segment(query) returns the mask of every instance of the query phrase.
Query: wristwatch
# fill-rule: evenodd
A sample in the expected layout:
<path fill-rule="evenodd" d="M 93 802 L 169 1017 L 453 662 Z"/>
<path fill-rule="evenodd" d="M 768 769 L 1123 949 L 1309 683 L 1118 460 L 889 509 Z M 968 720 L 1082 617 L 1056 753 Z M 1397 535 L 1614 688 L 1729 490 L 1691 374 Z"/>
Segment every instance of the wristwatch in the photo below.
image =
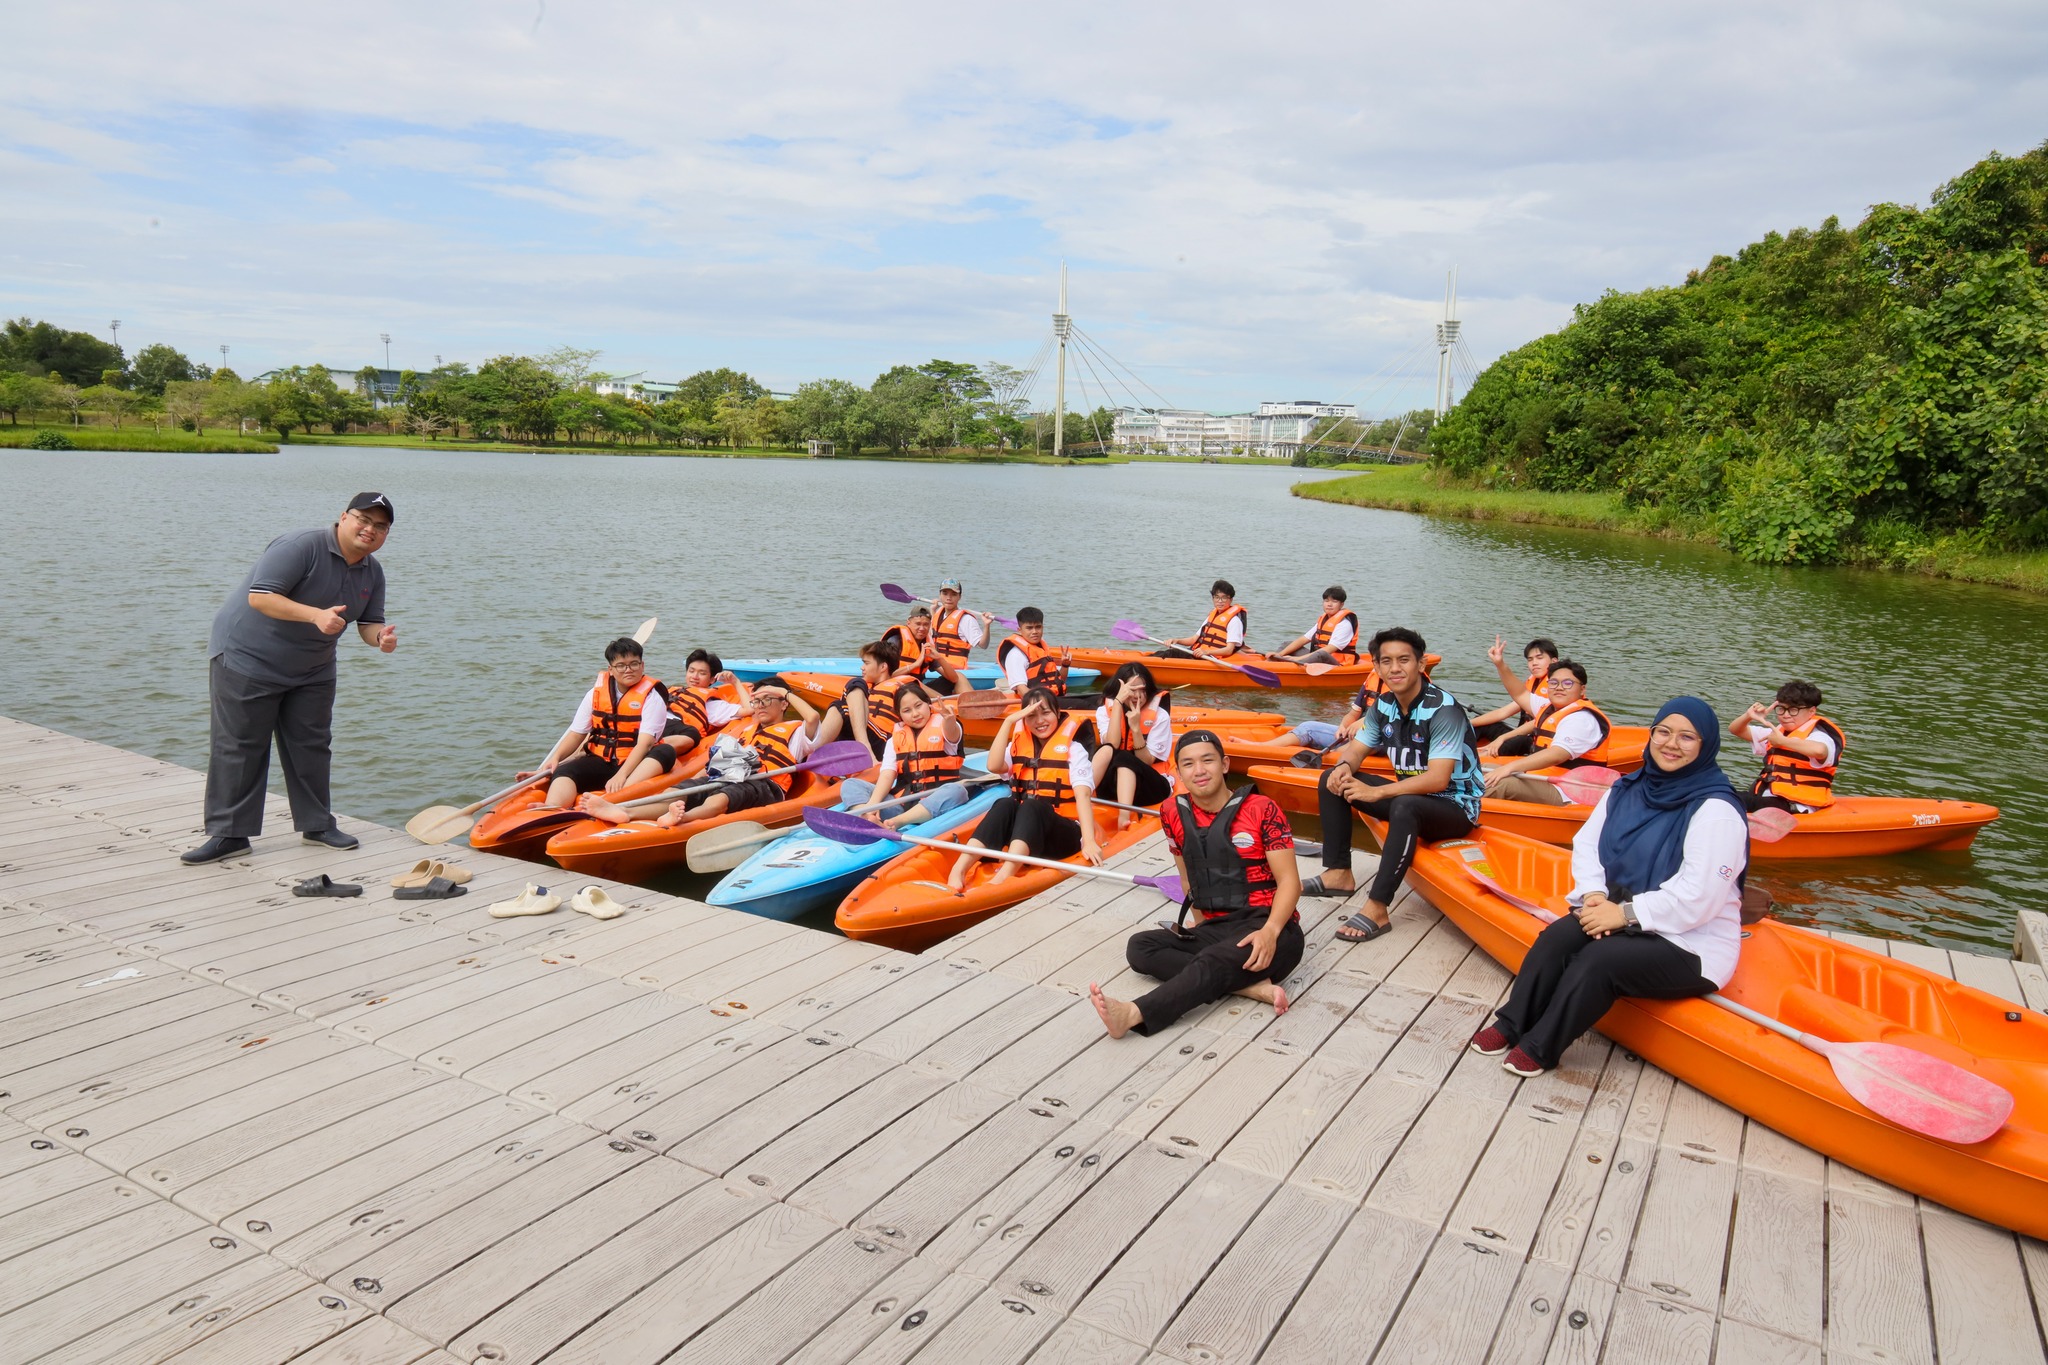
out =
<path fill-rule="evenodd" d="M 1640 929 L 1640 924 L 1631 898 L 1620 903 L 1620 908 L 1626 929 Z"/>

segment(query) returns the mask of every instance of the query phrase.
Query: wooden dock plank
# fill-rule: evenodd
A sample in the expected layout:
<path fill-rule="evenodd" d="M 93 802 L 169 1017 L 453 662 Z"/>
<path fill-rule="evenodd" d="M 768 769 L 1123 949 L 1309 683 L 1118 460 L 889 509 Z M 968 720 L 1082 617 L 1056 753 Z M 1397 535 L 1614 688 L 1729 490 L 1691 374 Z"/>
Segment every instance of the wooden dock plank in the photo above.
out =
<path fill-rule="evenodd" d="M 1911 1203 L 1881 1202 L 1831 1190 L 1828 1197 L 1827 1267 L 1827 1348 L 1828 1356 L 1911 1365 L 1931 1365 L 1935 1358 L 1927 1283 L 1918 1247 L 1917 1213 Z"/>
<path fill-rule="evenodd" d="M 2042 1326 L 2028 1310 L 2028 1279 L 2014 1235 L 1937 1206 L 1923 1204 L 1920 1215 L 1935 1336 L 1942 1356 L 1948 1360 L 2009 1362 L 2013 1365 L 2040 1365 L 2044 1360 Z"/>
<path fill-rule="evenodd" d="M 1276 1182 L 1236 1167 L 1212 1163 L 1200 1169 L 1091 1288 L 1070 1315 L 1141 1344 L 1153 1343 L 1279 1187 Z"/>

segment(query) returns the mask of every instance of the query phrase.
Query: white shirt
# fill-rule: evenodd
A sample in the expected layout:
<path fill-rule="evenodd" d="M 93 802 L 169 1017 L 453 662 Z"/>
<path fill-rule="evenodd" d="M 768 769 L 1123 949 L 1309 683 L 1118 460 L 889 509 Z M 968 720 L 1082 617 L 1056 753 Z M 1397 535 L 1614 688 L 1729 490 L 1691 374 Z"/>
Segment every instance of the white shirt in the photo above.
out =
<path fill-rule="evenodd" d="M 1599 744 L 1602 736 L 1598 720 L 1589 711 L 1581 710 L 1568 715 L 1558 723 L 1552 741 L 1557 747 L 1562 747 L 1574 758 L 1580 757 Z M 1525 691 L 1517 701 L 1534 718 L 1548 702 Z"/>
<path fill-rule="evenodd" d="M 1687 830 L 1681 867 L 1660 888 L 1635 894 L 1632 907 L 1642 928 L 1672 941 L 1699 957 L 1703 976 L 1724 987 L 1735 971 L 1739 957 L 1741 892 L 1735 880 L 1746 864 L 1749 832 L 1745 816 L 1727 802 L 1713 799 L 1694 813 Z M 1573 888 L 1568 901 L 1576 906 L 1592 891 L 1606 892 L 1605 874 L 1598 854 L 1609 801 L 1604 795 L 1574 839 L 1572 856 Z"/>
<path fill-rule="evenodd" d="M 1091 753 L 1077 738 L 1069 744 L 1069 784 L 1078 790 L 1085 789 L 1092 793 L 1095 787 Z M 999 767 L 1007 769 L 1009 758 L 1009 745 L 1007 740 L 1000 753 L 991 750 L 989 765 L 991 769 Z"/>
<path fill-rule="evenodd" d="M 1340 619 L 1332 631 L 1330 639 L 1322 648 L 1337 651 L 1345 650 L 1356 637 L 1355 629 L 1350 619 Z M 1312 640 L 1322 620 L 1320 614 L 1314 622 L 1303 635 Z M 1241 619 L 1232 622 L 1236 633 L 1234 639 L 1241 643 L 1243 636 Z"/>
<path fill-rule="evenodd" d="M 711 725 L 721 727 L 730 723 L 741 714 L 741 708 L 735 703 L 714 697 L 707 700 L 705 704 L 706 718 Z"/>
<path fill-rule="evenodd" d="M 650 693 L 642 710 L 637 738 L 659 740 L 666 725 L 669 714 L 658 693 Z M 593 720 L 593 693 L 586 690 L 571 727 L 575 732 L 589 734 Z"/>
<path fill-rule="evenodd" d="M 1163 707 L 1157 707 L 1155 720 L 1146 733 L 1146 748 L 1155 760 L 1165 760 L 1171 756 L 1173 742 L 1172 719 L 1169 711 Z M 1110 708 L 1106 704 L 1097 708 L 1095 712 L 1095 723 L 1098 736 L 1107 736 L 1110 718 Z"/>
<path fill-rule="evenodd" d="M 1242 647 L 1245 641 L 1244 616 L 1240 614 L 1232 617 L 1226 629 L 1226 644 Z"/>
<path fill-rule="evenodd" d="M 1027 686 L 1027 672 L 1029 665 L 1029 659 L 1022 647 L 1015 649 L 1008 649 L 998 646 L 998 654 L 1001 659 L 1006 685 L 1014 689 L 1021 689 Z M 1010 643 L 1006 638 L 1004 645 Z"/>
<path fill-rule="evenodd" d="M 961 607 L 961 618 L 958 628 L 958 634 L 970 649 L 979 647 L 985 639 L 985 631 L 979 618 Z M 938 612 L 934 613 L 934 626 L 936 626 Z"/>

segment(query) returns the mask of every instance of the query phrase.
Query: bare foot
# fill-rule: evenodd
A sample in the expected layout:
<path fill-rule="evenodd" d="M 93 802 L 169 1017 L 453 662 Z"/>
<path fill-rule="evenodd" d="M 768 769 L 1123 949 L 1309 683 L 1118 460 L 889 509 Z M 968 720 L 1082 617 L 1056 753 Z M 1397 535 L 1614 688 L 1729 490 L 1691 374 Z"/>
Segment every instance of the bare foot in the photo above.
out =
<path fill-rule="evenodd" d="M 579 803 L 584 813 L 594 818 L 611 823 L 624 823 L 634 818 L 623 807 L 594 794 L 585 794 Z"/>
<path fill-rule="evenodd" d="M 1113 1039 L 1121 1039 L 1142 1021 L 1142 1016 L 1135 1004 L 1106 996 L 1096 982 L 1089 985 L 1090 1000 L 1104 1024 L 1109 1037 Z"/>
<path fill-rule="evenodd" d="M 1272 1005 L 1276 1016 L 1286 1014 L 1290 1003 L 1282 985 L 1268 980 L 1251 985 L 1233 993 L 1234 994 Z"/>

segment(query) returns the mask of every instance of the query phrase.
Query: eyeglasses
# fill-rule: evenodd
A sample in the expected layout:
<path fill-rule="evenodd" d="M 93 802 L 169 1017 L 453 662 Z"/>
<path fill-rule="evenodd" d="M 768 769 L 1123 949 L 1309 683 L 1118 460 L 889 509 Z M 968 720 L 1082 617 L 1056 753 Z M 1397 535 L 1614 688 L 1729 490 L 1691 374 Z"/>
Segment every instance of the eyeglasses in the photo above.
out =
<path fill-rule="evenodd" d="M 1667 726 L 1656 726 L 1651 729 L 1650 736 L 1653 742 L 1665 744 L 1674 744 L 1683 748 L 1697 747 L 1703 739 L 1700 735 L 1691 731 L 1680 731 Z"/>
<path fill-rule="evenodd" d="M 348 514 L 378 534 L 383 535 L 388 535 L 391 529 L 391 523 L 387 521 L 381 521 L 357 510 L 351 510 Z"/>

